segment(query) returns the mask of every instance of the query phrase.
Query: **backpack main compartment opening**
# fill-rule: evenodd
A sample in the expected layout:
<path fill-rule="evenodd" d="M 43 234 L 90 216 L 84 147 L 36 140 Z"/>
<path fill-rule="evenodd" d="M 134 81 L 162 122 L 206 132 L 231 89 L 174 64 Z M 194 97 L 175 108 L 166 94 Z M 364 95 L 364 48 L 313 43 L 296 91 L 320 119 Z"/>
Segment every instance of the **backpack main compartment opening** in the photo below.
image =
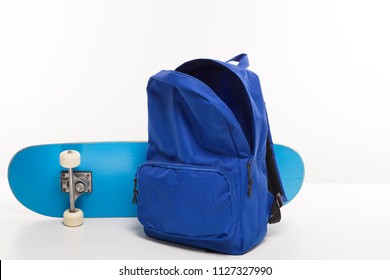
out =
<path fill-rule="evenodd" d="M 250 147 L 253 151 L 253 139 L 252 116 L 252 110 L 249 99 L 245 87 L 239 77 L 234 73 L 224 66 L 214 61 L 210 60 L 201 59 L 186 63 L 177 68 L 176 71 L 184 73 L 193 77 L 201 81 L 209 87 L 230 109 L 240 125 Z"/>

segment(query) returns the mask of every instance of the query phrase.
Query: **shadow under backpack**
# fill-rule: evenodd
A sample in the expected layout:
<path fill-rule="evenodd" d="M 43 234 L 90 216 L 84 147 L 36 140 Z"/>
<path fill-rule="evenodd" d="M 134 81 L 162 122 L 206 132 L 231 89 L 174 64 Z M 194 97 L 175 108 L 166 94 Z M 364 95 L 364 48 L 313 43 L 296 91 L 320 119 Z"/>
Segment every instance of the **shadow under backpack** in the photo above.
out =
<path fill-rule="evenodd" d="M 134 197 L 133 203 L 138 203 L 138 218 L 144 227 L 145 235 L 162 240 L 229 254 L 243 254 L 258 244 L 264 239 L 267 229 L 267 224 L 279 222 L 281 217 L 280 212 L 285 196 L 276 163 L 266 110 L 258 76 L 247 69 L 249 62 L 246 54 L 241 54 L 226 62 L 208 59 L 196 59 L 183 64 L 174 71 L 162 71 L 151 77 L 147 85 L 148 103 L 148 131 L 149 135 L 146 162 L 138 168 L 135 180 Z"/>

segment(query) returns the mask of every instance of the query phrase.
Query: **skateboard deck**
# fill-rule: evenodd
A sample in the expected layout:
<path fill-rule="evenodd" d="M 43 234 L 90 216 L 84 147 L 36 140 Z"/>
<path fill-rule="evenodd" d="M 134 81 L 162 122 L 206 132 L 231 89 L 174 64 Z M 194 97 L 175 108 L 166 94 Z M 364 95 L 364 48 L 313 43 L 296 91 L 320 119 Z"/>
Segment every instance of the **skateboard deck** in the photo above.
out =
<path fill-rule="evenodd" d="M 118 217 L 135 217 L 137 213 L 137 206 L 132 204 L 133 192 L 133 180 L 138 166 L 145 162 L 147 142 L 97 142 L 95 143 L 77 143 L 41 145 L 28 147 L 17 152 L 12 159 L 8 168 L 8 179 L 12 192 L 19 202 L 29 209 L 40 214 L 53 217 L 62 217 L 65 210 L 69 208 L 69 193 L 64 192 L 64 184 L 61 178 L 65 178 L 67 169 L 61 166 L 59 162 L 59 154 L 65 150 L 77 150 L 81 156 L 81 164 L 75 168 L 73 172 L 90 172 L 85 175 L 90 181 L 92 188 L 77 198 L 76 207 L 82 209 L 86 218 Z M 302 185 L 304 176 L 304 164 L 299 154 L 290 148 L 282 145 L 275 145 L 275 153 L 287 199 L 286 203 L 292 200 L 299 191 Z"/>

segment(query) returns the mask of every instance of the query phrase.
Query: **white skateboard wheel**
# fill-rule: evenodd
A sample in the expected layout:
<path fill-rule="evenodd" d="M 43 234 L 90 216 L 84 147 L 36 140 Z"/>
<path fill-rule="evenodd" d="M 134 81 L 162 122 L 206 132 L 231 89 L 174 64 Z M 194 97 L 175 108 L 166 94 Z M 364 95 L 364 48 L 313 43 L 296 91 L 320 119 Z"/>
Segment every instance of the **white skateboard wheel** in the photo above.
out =
<path fill-rule="evenodd" d="M 80 154 L 78 151 L 72 150 L 67 150 L 60 153 L 60 163 L 62 167 L 67 168 L 74 168 L 80 165 L 81 159 Z"/>
<path fill-rule="evenodd" d="M 66 226 L 71 227 L 77 227 L 83 224 L 84 218 L 83 211 L 79 209 L 78 210 L 76 207 L 75 212 L 70 212 L 70 210 L 69 209 L 65 211 L 63 216 L 64 218 L 64 220 L 63 221 Z"/>

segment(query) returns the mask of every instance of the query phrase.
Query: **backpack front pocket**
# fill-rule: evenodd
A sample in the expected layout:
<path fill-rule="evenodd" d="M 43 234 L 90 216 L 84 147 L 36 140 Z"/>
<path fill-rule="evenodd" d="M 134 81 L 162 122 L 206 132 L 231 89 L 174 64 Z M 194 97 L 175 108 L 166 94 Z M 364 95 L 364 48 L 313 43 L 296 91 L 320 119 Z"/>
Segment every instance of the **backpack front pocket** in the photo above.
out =
<path fill-rule="evenodd" d="M 137 175 L 138 183 L 138 217 L 141 223 L 147 228 L 172 236 L 183 237 L 188 237 L 200 239 L 205 238 L 228 238 L 233 230 L 235 220 L 233 190 L 228 173 L 220 170 L 189 165 L 156 163 L 147 163 L 140 167 Z"/>

